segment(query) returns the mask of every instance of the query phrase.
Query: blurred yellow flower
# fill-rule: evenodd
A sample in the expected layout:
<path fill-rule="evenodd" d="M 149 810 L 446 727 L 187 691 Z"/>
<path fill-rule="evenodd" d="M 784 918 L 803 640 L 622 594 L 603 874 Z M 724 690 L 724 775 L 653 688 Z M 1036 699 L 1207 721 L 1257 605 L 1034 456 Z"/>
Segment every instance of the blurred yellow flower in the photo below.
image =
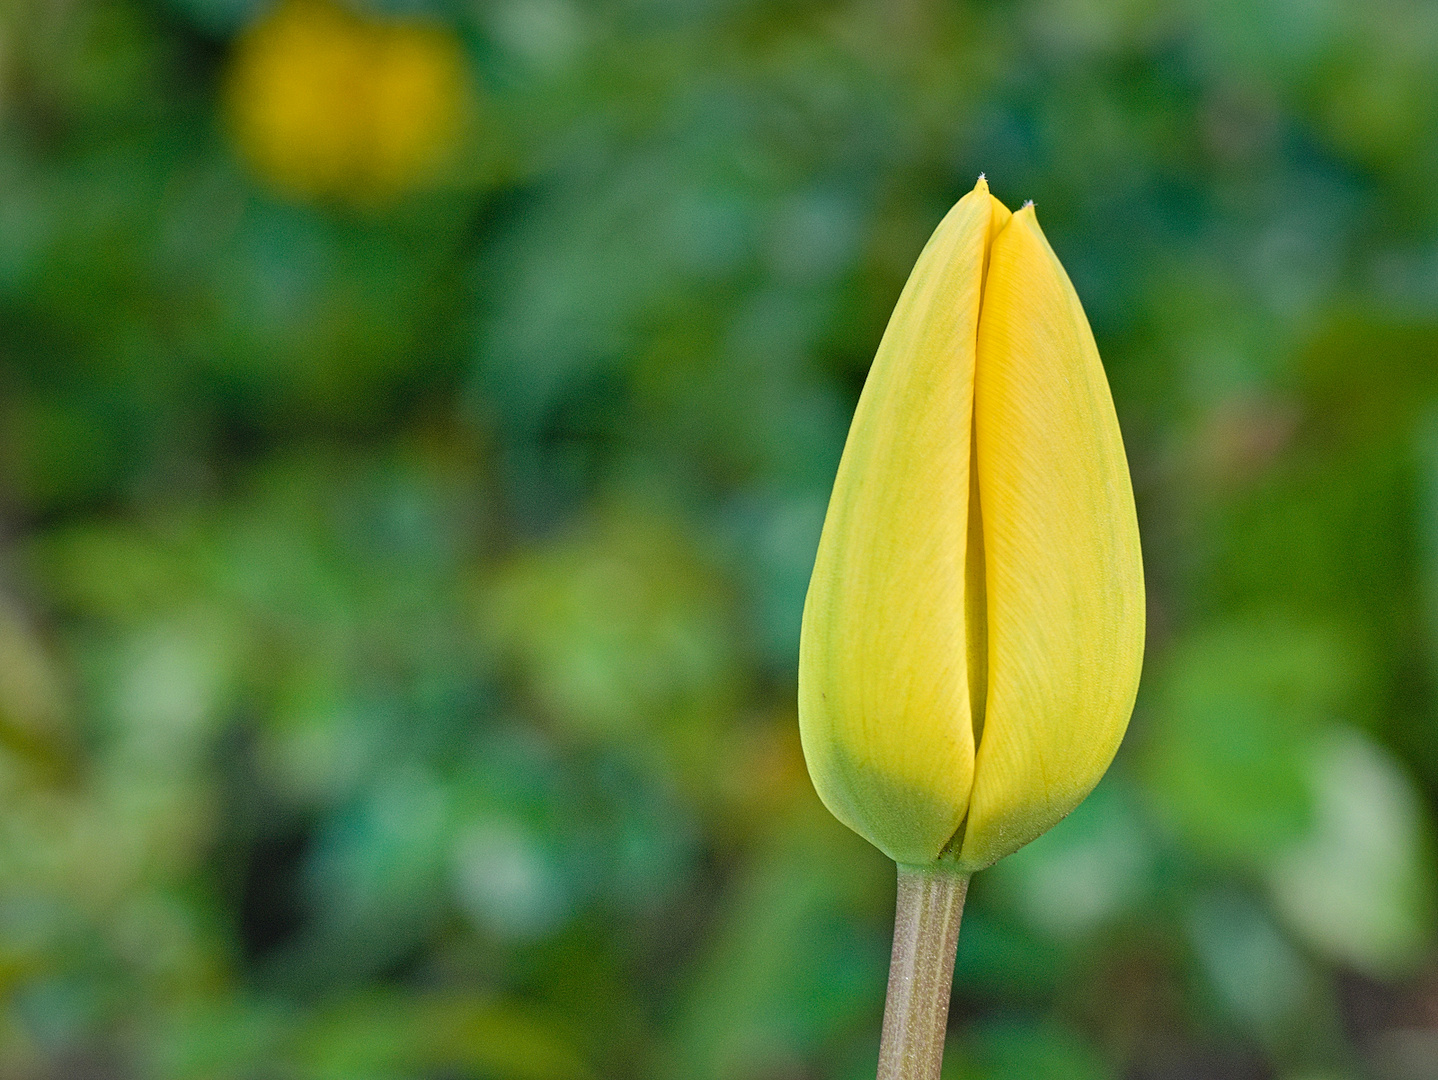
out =
<path fill-rule="evenodd" d="M 903 865 L 951 863 L 964 873 L 989 865 L 1047 830 L 1076 806 L 1105 772 L 1125 731 L 1137 687 L 1144 637 L 1144 594 L 1138 532 L 1126 459 L 1105 375 L 1082 307 L 1029 206 L 1011 215 L 980 180 L 939 225 L 900 296 L 858 405 L 833 490 L 805 608 L 799 669 L 801 734 L 811 777 L 832 813 Z"/>
<path fill-rule="evenodd" d="M 430 178 L 456 146 L 467 101 L 467 74 L 461 47 L 452 34 L 435 24 L 368 21 L 327 0 L 285 0 L 240 38 L 228 75 L 228 107 L 233 133 L 245 158 L 260 176 L 279 189 L 300 196 L 343 196 L 362 201 L 383 198 L 410 189 Z"/>

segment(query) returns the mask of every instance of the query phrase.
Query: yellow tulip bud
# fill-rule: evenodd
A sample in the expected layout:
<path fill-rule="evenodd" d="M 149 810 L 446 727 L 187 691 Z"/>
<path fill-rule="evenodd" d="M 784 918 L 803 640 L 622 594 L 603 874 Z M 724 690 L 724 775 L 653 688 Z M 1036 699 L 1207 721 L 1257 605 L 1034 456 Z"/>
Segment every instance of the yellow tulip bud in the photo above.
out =
<path fill-rule="evenodd" d="M 1048 830 L 1082 801 L 1110 764 L 1128 724 L 1142 663 L 1145 592 L 1132 490 L 1116 415 L 1092 334 L 1071 283 L 1040 230 L 1031 204 L 1011 214 L 980 181 L 942 220 L 901 293 L 858 404 L 837 474 L 805 606 L 799 666 L 799 714 L 805 756 L 818 794 L 835 815 L 902 865 L 950 864 L 965 873 L 987 866 Z"/>

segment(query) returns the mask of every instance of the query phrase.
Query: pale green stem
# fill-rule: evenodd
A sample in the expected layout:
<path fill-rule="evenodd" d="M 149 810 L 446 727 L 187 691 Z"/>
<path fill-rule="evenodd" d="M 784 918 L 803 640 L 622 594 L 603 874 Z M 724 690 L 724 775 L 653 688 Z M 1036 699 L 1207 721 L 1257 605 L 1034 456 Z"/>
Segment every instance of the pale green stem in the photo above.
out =
<path fill-rule="evenodd" d="M 969 880 L 968 875 L 937 867 L 899 866 L 895 927 L 877 1080 L 939 1080 L 961 916 Z"/>

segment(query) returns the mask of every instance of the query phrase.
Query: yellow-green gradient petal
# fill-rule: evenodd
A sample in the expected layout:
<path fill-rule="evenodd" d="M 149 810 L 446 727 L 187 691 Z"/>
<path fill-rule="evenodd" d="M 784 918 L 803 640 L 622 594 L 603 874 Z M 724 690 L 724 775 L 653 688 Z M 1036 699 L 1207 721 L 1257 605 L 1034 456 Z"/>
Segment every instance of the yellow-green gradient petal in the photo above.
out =
<path fill-rule="evenodd" d="M 900 863 L 932 863 L 962 823 L 968 802 L 974 759 L 966 660 L 965 571 L 974 361 L 983 272 L 995 203 L 982 181 L 947 214 L 921 255 L 890 318 L 858 405 L 835 482 L 805 606 L 799 665 L 799 712 L 804 752 L 817 792 L 834 815 Z"/>
<path fill-rule="evenodd" d="M 1085 797 L 1109 765 L 1127 726 L 1139 678 L 1144 634 L 1144 595 L 1138 531 L 1127 464 L 1107 381 L 1080 302 L 1028 205 L 1016 214 L 992 243 L 979 330 L 975 395 L 975 440 L 985 554 L 988 643 L 987 701 L 960 864 L 976 870 L 1011 852 L 1053 826 Z"/>

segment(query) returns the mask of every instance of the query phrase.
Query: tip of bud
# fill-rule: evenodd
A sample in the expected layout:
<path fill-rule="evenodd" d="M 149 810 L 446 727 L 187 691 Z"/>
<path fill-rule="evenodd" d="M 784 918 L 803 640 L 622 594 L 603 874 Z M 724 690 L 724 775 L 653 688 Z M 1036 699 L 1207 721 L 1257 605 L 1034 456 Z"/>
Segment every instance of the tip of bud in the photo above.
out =
<path fill-rule="evenodd" d="M 1029 209 L 1034 207 L 1034 201 L 1031 199 L 1025 201 L 1023 205 L 1022 209 Z"/>

